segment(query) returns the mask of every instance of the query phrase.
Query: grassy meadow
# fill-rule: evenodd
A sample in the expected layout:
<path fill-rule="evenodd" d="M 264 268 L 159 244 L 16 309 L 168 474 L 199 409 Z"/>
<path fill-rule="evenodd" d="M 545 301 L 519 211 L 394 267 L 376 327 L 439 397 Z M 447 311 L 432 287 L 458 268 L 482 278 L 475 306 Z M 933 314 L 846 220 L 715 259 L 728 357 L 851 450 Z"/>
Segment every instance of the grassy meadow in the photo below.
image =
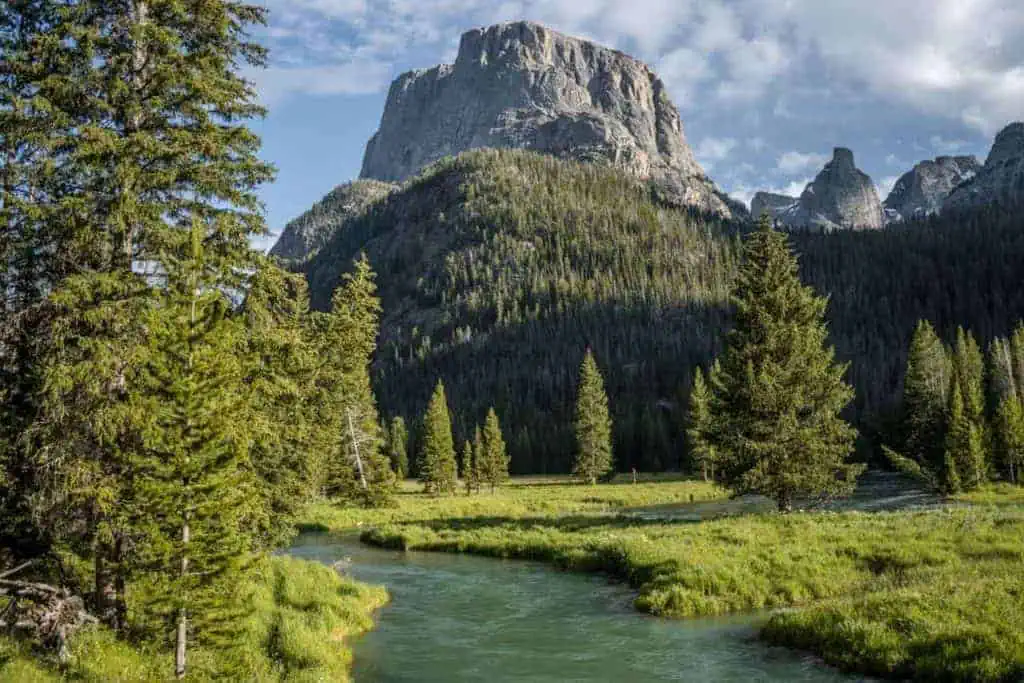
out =
<path fill-rule="evenodd" d="M 189 653 L 189 680 L 209 681 L 231 679 L 261 682 L 283 682 L 348 681 L 352 655 L 343 640 L 373 627 L 372 612 L 387 602 L 386 590 L 346 579 L 332 569 L 318 563 L 283 557 L 272 557 L 263 564 L 253 585 L 255 610 L 246 619 L 243 638 L 230 651 L 198 648 Z M 21 641 L 0 635 L 0 681 L 17 681 L 21 683 L 48 683 L 52 681 L 81 681 L 96 683 L 173 680 L 172 652 L 125 643 L 104 628 L 87 628 L 72 640 L 72 658 L 62 671 L 46 653 L 30 651 Z M 225 678 L 224 669 L 233 671 Z"/>
<path fill-rule="evenodd" d="M 934 509 L 890 512 L 833 512 L 733 514 L 705 521 L 651 519 L 616 513 L 632 508 L 722 498 L 724 492 L 704 483 L 673 480 L 581 486 L 556 479 L 520 479 L 494 493 L 430 499 L 406 483 L 396 507 L 377 511 L 338 510 L 316 505 L 309 512 L 308 527 L 338 530 L 361 526 L 363 540 L 376 546 L 539 560 L 570 571 L 602 571 L 637 588 L 636 608 L 655 615 L 676 618 L 769 610 L 760 635 L 769 642 L 809 651 L 846 670 L 883 677 L 936 681 L 1024 681 L 1024 500 L 1018 487 L 991 487 Z"/>

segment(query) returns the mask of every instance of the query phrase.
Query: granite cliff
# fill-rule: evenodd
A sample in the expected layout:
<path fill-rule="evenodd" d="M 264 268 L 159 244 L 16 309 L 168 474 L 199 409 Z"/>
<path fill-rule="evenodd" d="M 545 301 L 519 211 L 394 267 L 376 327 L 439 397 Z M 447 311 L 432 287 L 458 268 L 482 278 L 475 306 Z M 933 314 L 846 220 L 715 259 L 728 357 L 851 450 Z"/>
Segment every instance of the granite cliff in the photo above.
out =
<path fill-rule="evenodd" d="M 688 145 L 676 106 L 672 103 L 661 80 L 647 66 L 624 53 L 559 33 L 534 22 L 512 22 L 468 31 L 462 36 L 455 63 L 405 73 L 392 82 L 379 128 L 367 144 L 360 177 L 402 182 L 441 158 L 476 148 L 521 148 L 580 160 L 606 162 L 640 178 L 653 180 L 664 199 L 676 204 L 733 217 L 745 215 L 745 207 L 722 194 L 704 173 Z"/>
<path fill-rule="evenodd" d="M 958 209 L 998 202 L 1008 204 L 1024 203 L 1024 122 L 1013 122 L 998 133 L 984 165 L 976 174 L 957 185 L 945 199 L 942 209 Z"/>
<path fill-rule="evenodd" d="M 981 166 L 974 156 L 940 156 L 932 160 L 922 161 L 898 179 L 883 205 L 887 222 L 897 222 L 913 217 L 934 214 L 941 210 L 944 200 L 957 185 L 971 178 L 980 171 Z"/>
<path fill-rule="evenodd" d="M 759 193 L 762 198 L 758 208 L 763 209 L 768 201 L 774 202 L 769 211 L 776 219 L 785 225 L 793 228 L 828 231 L 843 229 L 878 229 L 884 226 L 882 207 L 874 184 L 870 177 L 856 168 L 852 151 L 846 148 L 834 148 L 833 157 L 812 182 L 808 184 L 798 199 L 787 207 L 782 205 L 784 196 Z M 772 196 L 780 199 L 769 200 Z"/>

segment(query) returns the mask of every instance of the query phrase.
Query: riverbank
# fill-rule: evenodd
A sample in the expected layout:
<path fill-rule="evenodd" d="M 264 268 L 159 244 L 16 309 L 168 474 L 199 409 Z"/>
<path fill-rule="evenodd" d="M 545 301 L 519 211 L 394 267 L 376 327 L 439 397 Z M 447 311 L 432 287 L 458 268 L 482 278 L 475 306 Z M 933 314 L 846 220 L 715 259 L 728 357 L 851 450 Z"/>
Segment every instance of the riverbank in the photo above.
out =
<path fill-rule="evenodd" d="M 539 560 L 575 571 L 603 571 L 637 588 L 636 608 L 660 616 L 681 617 L 738 613 L 767 608 L 791 608 L 775 614 L 760 632 L 765 641 L 810 651 L 845 670 L 884 677 L 956 681 L 1020 681 L 1024 673 L 1024 508 L 1017 503 L 1017 489 L 995 489 L 967 500 L 972 506 L 881 513 L 839 512 L 788 515 L 756 514 L 698 522 L 588 512 L 456 515 L 428 519 L 422 507 L 389 512 L 375 528 L 364 531 L 363 540 L 382 547 L 466 553 L 495 557 Z M 462 506 L 458 499 L 441 499 L 437 506 Z"/>
<path fill-rule="evenodd" d="M 235 679 L 261 682 L 348 681 L 352 657 L 345 639 L 373 627 L 372 613 L 389 599 L 383 588 L 356 582 L 317 562 L 274 556 L 262 564 L 253 583 L 254 609 L 246 620 L 245 637 L 230 651 L 198 648 L 190 653 L 190 680 L 206 681 L 223 680 L 222 671 L 230 669 Z M 26 644 L 0 635 L 0 680 L 39 683 L 73 680 L 105 682 L 172 680 L 172 654 L 145 644 L 133 645 L 117 639 L 107 629 L 93 628 L 80 632 L 72 642 L 72 660 L 63 672 L 50 657 L 30 650 Z"/>

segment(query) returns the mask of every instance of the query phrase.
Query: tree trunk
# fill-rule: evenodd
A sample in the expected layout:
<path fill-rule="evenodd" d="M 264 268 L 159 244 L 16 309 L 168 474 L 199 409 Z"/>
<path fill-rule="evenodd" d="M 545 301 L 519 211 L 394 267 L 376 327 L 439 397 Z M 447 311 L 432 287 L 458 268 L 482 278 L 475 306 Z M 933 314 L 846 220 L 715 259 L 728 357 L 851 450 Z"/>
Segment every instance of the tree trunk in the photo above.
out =
<path fill-rule="evenodd" d="M 126 581 L 124 536 L 118 535 L 114 551 L 114 558 L 116 562 L 113 587 L 114 593 L 113 597 L 114 625 L 116 631 L 123 632 L 127 629 Z"/>
<path fill-rule="evenodd" d="M 175 674 L 178 679 L 184 678 L 186 671 L 187 630 L 188 620 L 186 607 L 182 606 L 179 610 L 176 638 L 175 667 Z M 187 577 L 189 564 L 188 547 L 190 536 L 190 530 L 187 513 L 182 526 L 181 537 L 183 547 L 180 574 L 183 585 Z"/>
<path fill-rule="evenodd" d="M 779 492 L 777 499 L 778 511 L 781 513 L 786 514 L 792 512 L 793 504 L 792 493 L 788 491 Z"/>
<path fill-rule="evenodd" d="M 358 447 L 358 441 L 354 427 L 350 409 L 346 408 L 346 413 L 352 446 L 361 486 L 364 492 L 368 490 L 368 485 L 366 480 L 362 463 Z"/>

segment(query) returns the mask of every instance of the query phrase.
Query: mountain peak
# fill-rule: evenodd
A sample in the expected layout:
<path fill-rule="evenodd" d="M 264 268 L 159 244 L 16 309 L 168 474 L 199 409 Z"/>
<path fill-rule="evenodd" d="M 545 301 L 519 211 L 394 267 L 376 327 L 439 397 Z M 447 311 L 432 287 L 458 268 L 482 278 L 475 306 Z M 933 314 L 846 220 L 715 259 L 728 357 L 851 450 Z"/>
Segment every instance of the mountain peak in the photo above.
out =
<path fill-rule="evenodd" d="M 943 208 L 962 208 L 995 202 L 1011 204 L 1024 202 L 1024 122 L 1012 122 L 1001 130 L 996 136 L 984 165 L 974 176 L 956 186 L 944 201 Z"/>
<path fill-rule="evenodd" d="M 986 165 L 998 164 L 1011 159 L 1024 157 L 1024 122 L 1013 122 L 1002 129 L 996 136 L 992 147 L 986 161 Z"/>
<path fill-rule="evenodd" d="M 854 155 L 851 149 L 843 147 L 836 147 L 833 151 L 833 155 L 831 163 L 835 166 L 843 166 L 851 169 L 855 169 Z"/>
<path fill-rule="evenodd" d="M 645 64 L 623 53 L 583 39 L 565 35 L 533 21 L 514 21 L 473 29 L 463 33 L 455 63 L 404 73 L 391 85 L 379 128 L 367 145 L 360 177 L 401 182 L 436 160 L 475 148 L 523 148 L 567 158 L 610 164 L 642 179 L 654 181 L 668 201 L 729 216 L 742 212 L 709 181 L 687 144 L 678 110 L 668 96 L 664 84 Z"/>

